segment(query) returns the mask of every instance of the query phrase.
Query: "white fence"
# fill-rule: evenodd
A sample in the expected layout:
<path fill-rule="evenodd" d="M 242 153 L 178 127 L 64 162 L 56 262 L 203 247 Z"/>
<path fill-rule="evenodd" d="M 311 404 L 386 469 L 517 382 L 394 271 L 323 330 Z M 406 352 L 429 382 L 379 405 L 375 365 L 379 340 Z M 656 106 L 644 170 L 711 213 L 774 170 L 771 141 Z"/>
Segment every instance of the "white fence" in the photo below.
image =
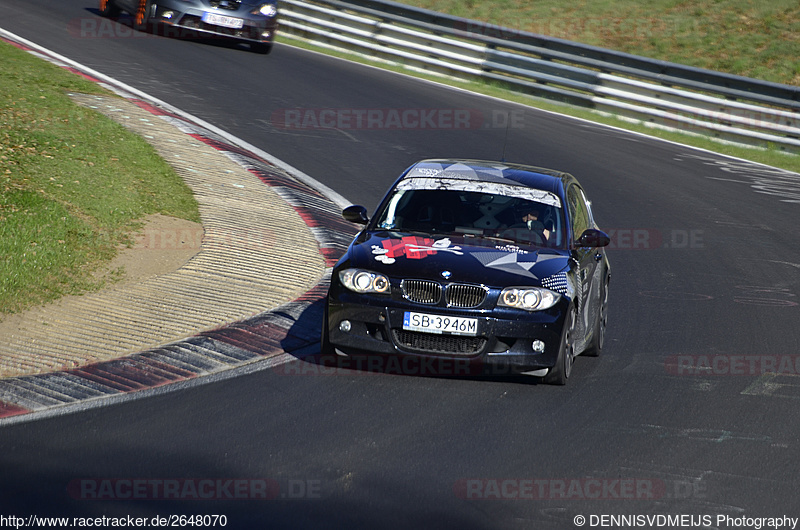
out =
<path fill-rule="evenodd" d="M 793 152 L 800 152 L 800 87 L 777 84 L 649 59 L 628 54 L 512 30 L 411 7 L 385 0 L 281 0 L 280 5 L 280 32 L 318 44 L 404 64 L 414 69 L 468 79 L 482 78 L 501 82 L 517 91 L 599 110 L 659 126 L 683 130 L 738 143 L 762 147 L 770 146 Z"/>

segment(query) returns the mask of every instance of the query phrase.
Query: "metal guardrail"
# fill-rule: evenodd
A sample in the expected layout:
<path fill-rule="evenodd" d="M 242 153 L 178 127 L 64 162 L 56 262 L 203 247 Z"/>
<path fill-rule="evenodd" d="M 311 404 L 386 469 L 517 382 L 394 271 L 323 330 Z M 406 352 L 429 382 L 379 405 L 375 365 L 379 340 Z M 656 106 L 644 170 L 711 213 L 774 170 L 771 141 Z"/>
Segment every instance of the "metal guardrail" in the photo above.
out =
<path fill-rule="evenodd" d="M 371 58 L 401 63 L 409 68 L 466 79 L 480 78 L 502 82 L 516 91 L 607 112 L 656 126 L 697 133 L 737 143 L 800 152 L 800 88 L 695 68 L 490 25 L 384 0 L 281 0 L 281 32 L 320 45 L 363 54 Z"/>

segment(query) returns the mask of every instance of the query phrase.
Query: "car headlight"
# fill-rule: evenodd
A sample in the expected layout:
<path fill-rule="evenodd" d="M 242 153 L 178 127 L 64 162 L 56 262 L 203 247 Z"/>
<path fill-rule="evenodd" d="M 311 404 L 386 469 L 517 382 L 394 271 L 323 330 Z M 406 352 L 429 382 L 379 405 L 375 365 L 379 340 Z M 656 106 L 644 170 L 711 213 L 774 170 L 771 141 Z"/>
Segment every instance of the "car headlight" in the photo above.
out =
<path fill-rule="evenodd" d="M 358 269 L 347 269 L 339 272 L 339 279 L 346 288 L 357 293 L 369 293 L 384 294 L 389 292 L 390 288 L 389 278 L 384 275 Z"/>
<path fill-rule="evenodd" d="M 497 305 L 532 311 L 537 311 L 547 309 L 555 305 L 559 300 L 561 295 L 547 289 L 535 287 L 530 287 L 526 288 L 507 288 L 502 291 Z"/>
<path fill-rule="evenodd" d="M 274 4 L 264 4 L 250 13 L 255 14 L 260 14 L 267 17 L 273 17 L 277 15 L 277 6 Z"/>

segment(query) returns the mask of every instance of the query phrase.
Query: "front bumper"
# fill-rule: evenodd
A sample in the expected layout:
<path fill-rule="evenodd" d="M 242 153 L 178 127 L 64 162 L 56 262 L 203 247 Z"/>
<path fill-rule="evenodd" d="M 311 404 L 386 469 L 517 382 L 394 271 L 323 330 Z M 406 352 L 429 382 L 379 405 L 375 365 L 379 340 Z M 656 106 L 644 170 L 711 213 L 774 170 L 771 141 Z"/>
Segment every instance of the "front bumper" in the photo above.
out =
<path fill-rule="evenodd" d="M 347 354 L 376 354 L 389 357 L 396 356 L 413 357 L 432 366 L 442 366 L 455 371 L 452 375 L 477 374 L 499 375 L 519 373 L 551 368 L 556 364 L 568 302 L 563 300 L 548 310 L 535 312 L 497 308 L 491 311 L 456 310 L 433 307 L 423 310 L 428 313 L 479 319 L 477 336 L 423 333 L 403 330 L 404 311 L 421 311 L 419 306 L 390 305 L 360 300 L 356 302 L 329 298 L 327 328 L 330 345 Z M 544 347 L 542 351 L 535 351 L 533 341 L 541 341 Z M 342 327 L 344 321 L 350 323 Z"/>
<path fill-rule="evenodd" d="M 231 28 L 207 23 L 203 21 L 204 10 L 190 7 L 188 9 L 180 2 L 165 0 L 154 6 L 151 15 L 151 20 L 164 26 L 187 30 L 209 37 L 221 37 L 249 42 L 266 43 L 273 43 L 278 24 L 278 17 L 267 17 L 251 15 L 247 10 L 231 11 L 218 10 L 213 13 L 242 20 L 244 25 L 240 28 Z"/>

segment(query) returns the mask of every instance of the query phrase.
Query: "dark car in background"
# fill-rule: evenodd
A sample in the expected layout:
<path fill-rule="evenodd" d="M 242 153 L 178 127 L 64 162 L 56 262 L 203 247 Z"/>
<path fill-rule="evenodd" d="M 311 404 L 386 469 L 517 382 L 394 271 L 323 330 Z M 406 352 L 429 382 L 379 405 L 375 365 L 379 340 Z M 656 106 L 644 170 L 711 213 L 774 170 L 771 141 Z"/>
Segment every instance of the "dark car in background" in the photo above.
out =
<path fill-rule="evenodd" d="M 220 37 L 248 43 L 253 51 L 266 54 L 271 51 L 278 24 L 278 15 L 277 0 L 100 0 L 99 9 L 101 16 L 116 17 L 123 11 L 132 15 L 134 28 L 145 31 L 150 25 L 179 28 L 198 35 L 208 37 Z"/>
<path fill-rule="evenodd" d="M 597 227 L 583 188 L 573 176 L 563 172 L 527 166 L 475 160 L 441 159 L 420 161 L 405 171 L 390 189 L 370 219 L 364 206 L 354 205 L 343 210 L 344 219 L 365 225 L 333 269 L 325 307 L 321 341 L 323 357 L 338 359 L 347 355 L 394 356 L 456 360 L 481 367 L 481 373 L 498 374 L 520 373 L 543 377 L 545 382 L 564 385 L 569 377 L 575 355 L 598 355 L 602 349 L 606 327 L 610 268 L 604 249 L 610 238 Z"/>

